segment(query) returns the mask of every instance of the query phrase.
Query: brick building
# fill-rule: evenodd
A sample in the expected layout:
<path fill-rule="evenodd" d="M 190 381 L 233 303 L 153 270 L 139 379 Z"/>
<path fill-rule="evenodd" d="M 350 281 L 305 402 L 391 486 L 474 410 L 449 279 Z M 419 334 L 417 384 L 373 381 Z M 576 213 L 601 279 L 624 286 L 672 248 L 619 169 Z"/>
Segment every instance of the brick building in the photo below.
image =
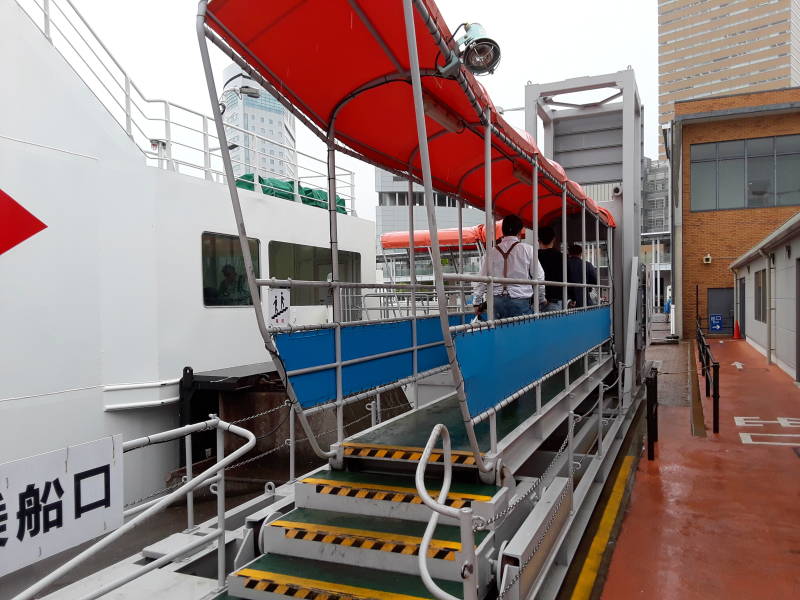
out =
<path fill-rule="evenodd" d="M 732 261 L 800 210 L 800 88 L 786 88 L 781 90 L 760 91 L 692 100 L 675 103 L 675 116 L 666 134 L 668 153 L 672 168 L 673 258 L 677 332 L 685 338 L 694 334 L 696 316 L 700 316 L 704 328 L 709 327 L 709 315 L 722 315 L 722 321 L 714 332 L 731 334 L 734 326 L 734 279 L 729 267 Z"/>

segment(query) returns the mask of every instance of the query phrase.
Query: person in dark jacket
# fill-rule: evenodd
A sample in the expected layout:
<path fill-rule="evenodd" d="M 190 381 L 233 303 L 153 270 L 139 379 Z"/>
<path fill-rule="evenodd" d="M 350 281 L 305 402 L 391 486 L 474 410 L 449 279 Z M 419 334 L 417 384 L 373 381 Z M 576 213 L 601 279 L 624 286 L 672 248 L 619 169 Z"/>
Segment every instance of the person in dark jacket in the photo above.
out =
<path fill-rule="evenodd" d="M 586 284 L 597 285 L 597 271 L 594 265 L 586 261 L 582 260 L 582 247 L 577 244 L 571 244 L 568 249 L 567 270 L 567 280 L 571 283 L 583 283 L 583 266 L 586 265 Z M 568 287 L 569 307 L 583 307 L 583 287 Z M 586 293 L 587 305 L 594 305 L 590 295 L 590 288 L 586 288 Z"/>
<path fill-rule="evenodd" d="M 563 263 L 562 253 L 556 247 L 556 235 L 553 227 L 545 226 L 538 229 L 539 246 L 539 261 L 543 269 L 546 281 L 563 281 Z M 563 292 L 561 286 L 545 286 L 545 301 L 539 309 L 543 312 L 557 311 L 563 309 Z"/>

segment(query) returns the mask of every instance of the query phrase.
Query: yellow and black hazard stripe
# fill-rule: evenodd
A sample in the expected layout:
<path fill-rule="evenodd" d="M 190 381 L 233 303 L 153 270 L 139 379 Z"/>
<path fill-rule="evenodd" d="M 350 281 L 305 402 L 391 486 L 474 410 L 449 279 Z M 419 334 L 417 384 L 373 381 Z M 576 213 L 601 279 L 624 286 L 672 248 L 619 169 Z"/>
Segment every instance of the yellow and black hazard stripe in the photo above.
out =
<path fill-rule="evenodd" d="M 388 446 L 350 443 L 346 443 L 343 448 L 345 457 L 412 461 L 420 461 L 424 449 L 415 447 Z M 459 451 L 451 451 L 451 464 L 465 466 L 472 466 L 476 464 L 475 457 L 471 452 Z M 444 454 L 435 452 L 430 455 L 429 463 L 443 462 Z"/>
<path fill-rule="evenodd" d="M 245 588 L 253 590 L 263 591 L 308 600 L 426 600 L 417 596 L 395 592 L 364 588 L 331 582 L 316 580 L 247 568 L 242 568 L 235 575 L 240 578 Z"/>
<path fill-rule="evenodd" d="M 348 530 L 341 528 L 329 528 L 314 525 L 300 526 L 294 522 L 276 521 L 269 525 L 283 528 L 285 537 L 291 539 L 338 545 L 360 549 L 371 550 L 414 556 L 419 556 L 420 540 L 411 536 L 387 534 L 379 532 Z M 442 540 L 432 540 L 428 550 L 428 558 L 451 561 L 455 560 L 455 553 L 461 549 L 461 543 Z"/>
<path fill-rule="evenodd" d="M 343 485 L 320 484 L 316 484 L 315 489 L 317 493 L 321 494 L 342 496 L 346 497 L 411 504 L 423 504 L 422 499 L 414 492 L 383 490 L 374 490 Z M 445 501 L 446 505 L 455 508 L 467 507 L 471 504 L 469 499 L 448 497 Z"/>

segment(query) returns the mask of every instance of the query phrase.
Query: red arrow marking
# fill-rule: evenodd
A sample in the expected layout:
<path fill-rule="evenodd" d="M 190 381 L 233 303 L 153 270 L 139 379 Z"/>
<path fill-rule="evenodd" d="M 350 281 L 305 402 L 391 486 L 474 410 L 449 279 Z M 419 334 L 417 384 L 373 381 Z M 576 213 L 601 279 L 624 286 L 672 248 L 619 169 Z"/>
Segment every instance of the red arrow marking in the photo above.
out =
<path fill-rule="evenodd" d="M 0 188 L 0 254 L 4 253 L 47 227 L 47 226 L 13 199 Z"/>

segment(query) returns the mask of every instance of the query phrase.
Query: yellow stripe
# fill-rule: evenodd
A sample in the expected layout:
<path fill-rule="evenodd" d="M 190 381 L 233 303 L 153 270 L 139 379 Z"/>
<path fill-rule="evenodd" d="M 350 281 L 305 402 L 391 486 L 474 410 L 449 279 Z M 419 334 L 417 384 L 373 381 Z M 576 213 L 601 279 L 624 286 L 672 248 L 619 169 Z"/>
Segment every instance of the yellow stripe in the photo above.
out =
<path fill-rule="evenodd" d="M 422 538 L 415 536 L 350 528 L 284 520 L 277 520 L 270 523 L 271 526 L 293 529 L 301 528 L 308 531 L 311 538 L 319 532 L 328 536 L 322 541 L 328 544 L 327 537 L 333 538 L 337 535 L 365 537 L 385 541 L 419 544 Z M 462 546 L 460 542 L 432 539 L 431 547 L 460 550 Z"/>
<path fill-rule="evenodd" d="M 381 449 L 375 454 L 376 458 L 383 458 L 387 455 L 388 451 L 387 449 Z"/>
<path fill-rule="evenodd" d="M 424 449 L 419 447 L 395 446 L 396 445 L 389 446 L 370 444 L 351 442 L 349 442 L 343 445 L 345 449 L 350 448 L 363 448 L 378 449 L 385 448 L 394 451 L 399 450 L 419 452 L 423 452 Z M 473 456 L 473 452 L 469 451 L 451 450 L 452 455 L 460 455 Z"/>
<path fill-rule="evenodd" d="M 366 497 L 369 492 L 367 491 L 369 490 L 364 490 L 362 489 L 356 493 L 356 498 L 362 498 Z"/>
<path fill-rule="evenodd" d="M 588 552 L 571 596 L 571 600 L 587 600 L 591 597 L 601 562 L 609 541 L 612 529 L 620 509 L 625 487 L 632 464 L 633 456 L 625 456 L 614 484 L 612 491 L 605 508 L 597 531 Z"/>
<path fill-rule="evenodd" d="M 310 590 L 304 589 L 300 588 L 302 589 L 298 589 L 294 596 L 296 598 L 304 599 L 310 592 Z"/>
<path fill-rule="evenodd" d="M 348 487 L 352 489 L 385 490 L 392 492 L 403 492 L 416 494 L 416 488 L 400 487 L 380 484 L 349 482 L 341 482 L 313 477 L 309 477 L 300 481 L 305 484 L 317 484 L 326 486 L 320 493 L 329 493 L 332 487 Z M 454 498 L 469 499 L 481 501 L 488 501 L 492 497 L 487 495 L 453 492 L 449 492 L 448 498 Z M 439 490 L 428 490 L 429 494 L 434 495 L 439 493 Z"/>
<path fill-rule="evenodd" d="M 398 460 L 402 458 L 405 454 L 405 451 L 401 450 L 396 450 L 398 451 L 394 451 L 391 457 L 393 459 Z"/>
<path fill-rule="evenodd" d="M 352 586 L 319 580 L 315 580 L 270 572 L 244 568 L 235 573 L 239 576 L 257 579 L 268 579 L 276 583 L 305 587 L 320 590 L 324 590 L 329 593 L 333 592 L 377 600 L 428 600 L 428 599 L 415 596 Z M 328 594 L 317 595 L 317 600 L 319 600 Z"/>
<path fill-rule="evenodd" d="M 284 584 L 277 586 L 277 588 L 271 593 L 278 594 L 283 594 L 288 590 L 288 586 Z"/>

